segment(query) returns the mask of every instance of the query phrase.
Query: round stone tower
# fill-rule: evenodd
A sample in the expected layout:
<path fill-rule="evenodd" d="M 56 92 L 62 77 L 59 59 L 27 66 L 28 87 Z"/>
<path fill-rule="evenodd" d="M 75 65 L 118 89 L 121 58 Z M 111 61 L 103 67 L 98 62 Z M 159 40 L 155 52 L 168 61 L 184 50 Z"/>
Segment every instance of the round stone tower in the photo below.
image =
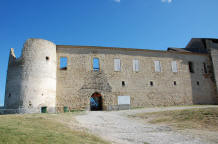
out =
<path fill-rule="evenodd" d="M 7 79 L 5 98 L 5 108 L 9 108 L 15 104 L 17 107 L 19 113 L 34 113 L 47 112 L 51 113 L 55 112 L 56 98 L 56 45 L 50 41 L 39 39 L 28 39 L 24 45 L 21 57 L 17 59 L 9 58 L 9 63 Z M 15 72 L 13 71 L 13 67 L 17 67 Z M 16 82 L 12 84 L 11 80 L 13 82 L 15 77 Z"/>

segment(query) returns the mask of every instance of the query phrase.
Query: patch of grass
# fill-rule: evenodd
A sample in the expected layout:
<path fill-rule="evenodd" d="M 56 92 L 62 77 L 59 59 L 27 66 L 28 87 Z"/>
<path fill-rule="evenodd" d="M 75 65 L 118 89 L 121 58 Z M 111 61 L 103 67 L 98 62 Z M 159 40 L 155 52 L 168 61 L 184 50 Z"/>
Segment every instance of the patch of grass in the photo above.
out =
<path fill-rule="evenodd" d="M 218 108 L 201 108 L 199 109 L 193 109 L 183 110 L 165 111 L 161 112 L 145 113 L 136 114 L 135 116 L 140 118 L 142 119 L 146 119 L 150 118 L 149 122 L 154 124 L 161 123 L 166 123 L 172 126 L 183 129 L 185 128 L 204 129 L 215 131 L 218 131 Z"/>
<path fill-rule="evenodd" d="M 70 110 L 70 112 L 75 113 L 80 113 L 86 111 L 84 110 L 78 110 L 74 109 L 76 110 Z"/>
<path fill-rule="evenodd" d="M 39 114 L 35 114 L 31 115 L 1 115 L 0 118 L 0 143 L 5 144 L 104 144 L 108 143 L 104 141 L 97 137 L 82 131 L 74 131 L 62 123 L 58 122 L 59 121 L 55 119 L 60 119 L 68 116 L 63 114 L 61 115 Z"/>

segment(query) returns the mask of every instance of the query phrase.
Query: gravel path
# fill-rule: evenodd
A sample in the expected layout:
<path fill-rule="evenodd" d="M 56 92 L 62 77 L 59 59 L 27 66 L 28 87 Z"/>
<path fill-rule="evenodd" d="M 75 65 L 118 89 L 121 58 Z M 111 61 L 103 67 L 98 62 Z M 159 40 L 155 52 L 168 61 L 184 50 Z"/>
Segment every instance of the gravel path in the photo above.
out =
<path fill-rule="evenodd" d="M 138 113 L 153 112 L 169 110 L 189 109 L 193 108 L 197 108 L 218 107 L 216 106 L 186 106 L 184 107 L 174 107 L 154 108 L 150 108 L 130 110 L 118 111 L 107 112 L 103 111 L 99 112 L 93 112 L 89 111 L 84 115 L 79 115 L 75 117 L 81 127 L 86 128 L 91 132 L 105 139 L 110 141 L 115 144 L 148 144 L 146 143 L 155 144 L 206 144 L 208 143 L 213 144 L 213 142 L 208 142 L 208 140 L 203 139 L 197 136 L 190 135 L 190 133 L 182 133 L 172 129 L 170 127 L 166 126 L 154 125 L 146 123 L 142 123 L 137 120 L 126 117 L 130 115 Z"/>

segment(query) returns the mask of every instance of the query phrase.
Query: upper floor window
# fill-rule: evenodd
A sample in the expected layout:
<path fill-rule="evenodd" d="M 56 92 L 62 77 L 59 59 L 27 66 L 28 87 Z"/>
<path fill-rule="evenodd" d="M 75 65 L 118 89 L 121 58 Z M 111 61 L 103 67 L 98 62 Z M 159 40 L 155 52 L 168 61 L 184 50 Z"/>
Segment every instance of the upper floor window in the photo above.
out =
<path fill-rule="evenodd" d="M 208 73 L 207 64 L 205 63 L 203 63 L 204 71 L 205 75 L 206 74 Z"/>
<path fill-rule="evenodd" d="M 172 69 L 172 72 L 178 72 L 177 67 L 177 62 L 176 61 L 172 61 L 171 65 Z"/>
<path fill-rule="evenodd" d="M 121 71 L 121 68 L 120 59 L 114 59 L 114 71 Z"/>
<path fill-rule="evenodd" d="M 99 58 L 93 58 L 93 70 L 95 71 L 99 71 L 100 67 L 99 60 Z"/>
<path fill-rule="evenodd" d="M 160 61 L 154 61 L 155 67 L 155 72 L 161 72 L 161 66 Z"/>
<path fill-rule="evenodd" d="M 68 62 L 67 57 L 60 57 L 60 69 L 62 70 L 66 70 L 67 68 L 67 64 Z"/>
<path fill-rule="evenodd" d="M 139 60 L 133 60 L 133 71 L 138 72 L 139 70 Z"/>
<path fill-rule="evenodd" d="M 188 62 L 189 68 L 190 73 L 194 73 L 194 67 L 193 62 L 188 61 L 190 62 Z"/>

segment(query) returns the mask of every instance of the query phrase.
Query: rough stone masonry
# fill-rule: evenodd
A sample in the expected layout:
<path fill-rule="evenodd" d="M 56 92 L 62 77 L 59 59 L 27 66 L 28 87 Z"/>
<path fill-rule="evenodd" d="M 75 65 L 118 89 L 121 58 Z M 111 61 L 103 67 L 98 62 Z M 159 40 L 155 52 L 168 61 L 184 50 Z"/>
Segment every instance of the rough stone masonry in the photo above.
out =
<path fill-rule="evenodd" d="M 7 75 L 4 109 L 4 113 L 36 113 L 47 112 L 52 113 L 78 109 L 94 110 L 114 110 L 127 109 L 131 107 L 159 106 L 178 105 L 205 104 L 218 104 L 218 98 L 217 94 L 218 88 L 218 39 L 192 39 L 189 43 L 186 48 L 170 48 L 166 51 L 122 48 L 105 47 L 85 46 L 56 45 L 49 41 L 41 39 L 28 39 L 25 44 L 20 58 L 16 58 L 13 49 L 11 49 L 9 59 Z"/>

